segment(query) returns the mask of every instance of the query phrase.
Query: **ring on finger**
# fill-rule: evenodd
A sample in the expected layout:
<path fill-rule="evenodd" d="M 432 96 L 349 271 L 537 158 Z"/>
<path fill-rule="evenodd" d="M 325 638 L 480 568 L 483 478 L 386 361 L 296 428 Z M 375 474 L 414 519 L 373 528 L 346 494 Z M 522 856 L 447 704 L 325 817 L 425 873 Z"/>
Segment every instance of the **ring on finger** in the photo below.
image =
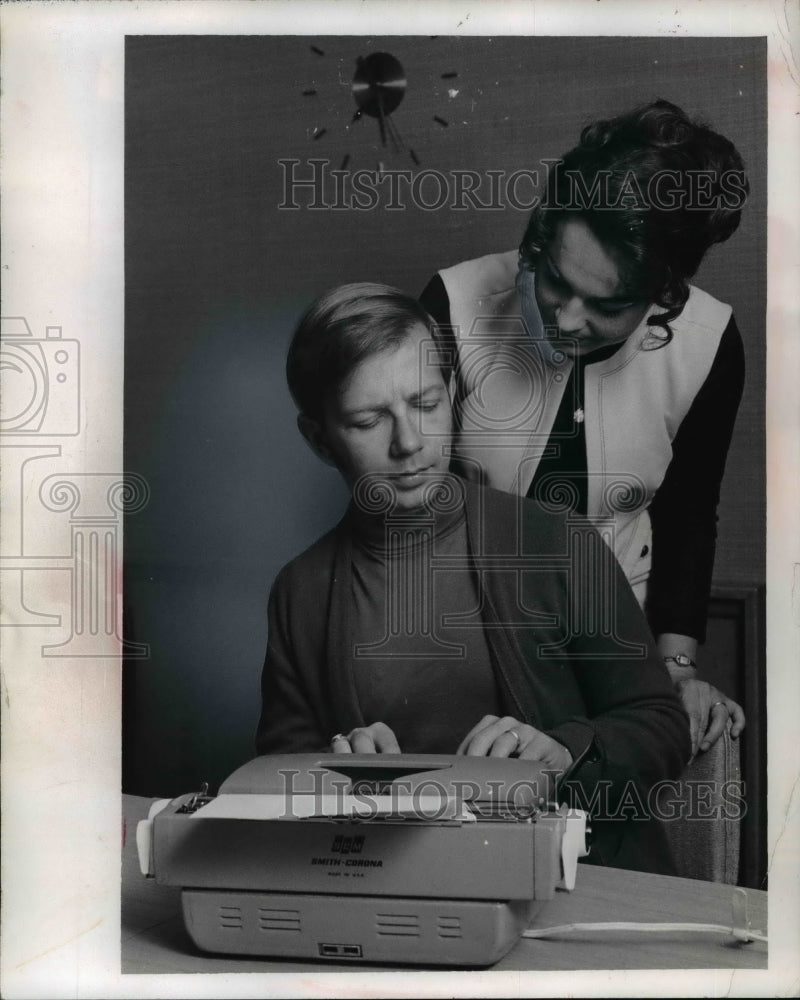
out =
<path fill-rule="evenodd" d="M 520 735 L 516 730 L 512 729 L 507 731 L 507 735 L 513 736 L 515 740 L 515 744 L 518 746 L 520 742 Z"/>
<path fill-rule="evenodd" d="M 722 701 L 715 701 L 711 707 L 711 711 L 718 706 L 722 706 L 725 710 L 727 714 L 730 714 L 726 704 Z"/>
<path fill-rule="evenodd" d="M 340 740 L 347 742 L 349 742 L 349 738 L 343 734 L 340 733 L 333 736 L 330 741 L 331 745 Z"/>

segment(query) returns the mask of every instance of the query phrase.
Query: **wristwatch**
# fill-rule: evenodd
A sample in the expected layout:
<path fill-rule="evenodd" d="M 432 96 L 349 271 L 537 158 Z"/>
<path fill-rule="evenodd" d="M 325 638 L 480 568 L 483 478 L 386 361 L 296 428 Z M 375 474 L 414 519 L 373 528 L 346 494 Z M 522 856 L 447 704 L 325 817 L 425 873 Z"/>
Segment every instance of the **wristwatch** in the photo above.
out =
<path fill-rule="evenodd" d="M 697 669 L 697 665 L 693 659 L 688 655 L 684 653 L 678 653 L 672 656 L 667 656 L 663 658 L 665 664 L 674 663 L 680 667 Z"/>

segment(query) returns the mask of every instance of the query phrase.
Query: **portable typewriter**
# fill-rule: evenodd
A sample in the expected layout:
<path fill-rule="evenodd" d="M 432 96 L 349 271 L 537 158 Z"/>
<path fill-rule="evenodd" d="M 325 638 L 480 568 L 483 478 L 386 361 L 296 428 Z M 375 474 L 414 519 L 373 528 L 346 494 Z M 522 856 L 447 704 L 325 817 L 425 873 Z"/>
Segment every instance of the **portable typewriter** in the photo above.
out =
<path fill-rule="evenodd" d="M 257 757 L 231 774 L 214 797 L 201 793 L 156 802 L 136 830 L 141 871 L 159 883 L 182 886 L 182 908 L 188 932 L 200 950 L 223 953 L 402 964 L 489 966 L 510 950 L 540 907 L 560 889 L 574 888 L 578 858 L 586 855 L 586 814 L 552 804 L 551 776 L 526 760 L 438 755 L 299 755 Z"/>

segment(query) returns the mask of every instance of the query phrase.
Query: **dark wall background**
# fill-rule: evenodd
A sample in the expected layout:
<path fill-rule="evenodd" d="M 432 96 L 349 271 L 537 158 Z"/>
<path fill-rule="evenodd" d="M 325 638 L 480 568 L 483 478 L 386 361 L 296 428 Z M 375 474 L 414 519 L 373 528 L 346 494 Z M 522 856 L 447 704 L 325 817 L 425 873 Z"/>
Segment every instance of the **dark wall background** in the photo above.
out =
<path fill-rule="evenodd" d="M 266 597 L 277 569 L 336 521 L 347 498 L 335 472 L 317 461 L 296 432 L 294 410 L 284 384 L 284 354 L 295 322 L 309 301 L 324 288 L 351 280 L 381 280 L 418 293 L 436 269 L 459 260 L 517 246 L 528 214 L 523 211 L 387 210 L 311 210 L 307 193 L 298 192 L 299 211 L 278 210 L 283 200 L 281 158 L 302 160 L 297 172 L 310 174 L 309 157 L 329 158 L 334 169 L 349 155 L 349 169 L 413 168 L 409 155 L 381 149 L 374 120 L 354 121 L 350 88 L 356 57 L 387 50 L 400 60 L 408 77 L 408 91 L 393 120 L 424 169 L 489 171 L 531 168 L 573 146 L 584 123 L 662 96 L 703 117 L 737 144 L 748 166 L 753 191 L 740 228 L 730 242 L 713 250 L 696 280 L 705 290 L 732 304 L 745 340 L 749 375 L 722 494 L 716 580 L 763 583 L 765 543 L 766 45 L 763 39 L 494 38 L 197 36 L 128 38 L 126 49 L 126 269 L 125 467 L 146 476 L 152 492 L 148 508 L 125 521 L 125 605 L 128 637 L 150 645 L 150 657 L 128 663 L 124 672 L 124 787 L 129 793 L 175 795 L 209 780 L 213 787 L 251 754 L 259 706 L 259 675 L 266 642 Z"/>

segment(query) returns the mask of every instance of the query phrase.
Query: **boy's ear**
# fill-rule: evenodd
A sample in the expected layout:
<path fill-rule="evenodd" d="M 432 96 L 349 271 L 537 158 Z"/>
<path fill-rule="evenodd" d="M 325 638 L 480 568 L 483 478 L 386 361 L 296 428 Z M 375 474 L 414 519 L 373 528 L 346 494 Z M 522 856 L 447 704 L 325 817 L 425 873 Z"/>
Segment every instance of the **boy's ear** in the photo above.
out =
<path fill-rule="evenodd" d="M 333 454 L 327 443 L 323 427 L 320 422 L 300 412 L 297 418 L 297 425 L 300 432 L 316 455 L 327 464 L 337 467 Z"/>

